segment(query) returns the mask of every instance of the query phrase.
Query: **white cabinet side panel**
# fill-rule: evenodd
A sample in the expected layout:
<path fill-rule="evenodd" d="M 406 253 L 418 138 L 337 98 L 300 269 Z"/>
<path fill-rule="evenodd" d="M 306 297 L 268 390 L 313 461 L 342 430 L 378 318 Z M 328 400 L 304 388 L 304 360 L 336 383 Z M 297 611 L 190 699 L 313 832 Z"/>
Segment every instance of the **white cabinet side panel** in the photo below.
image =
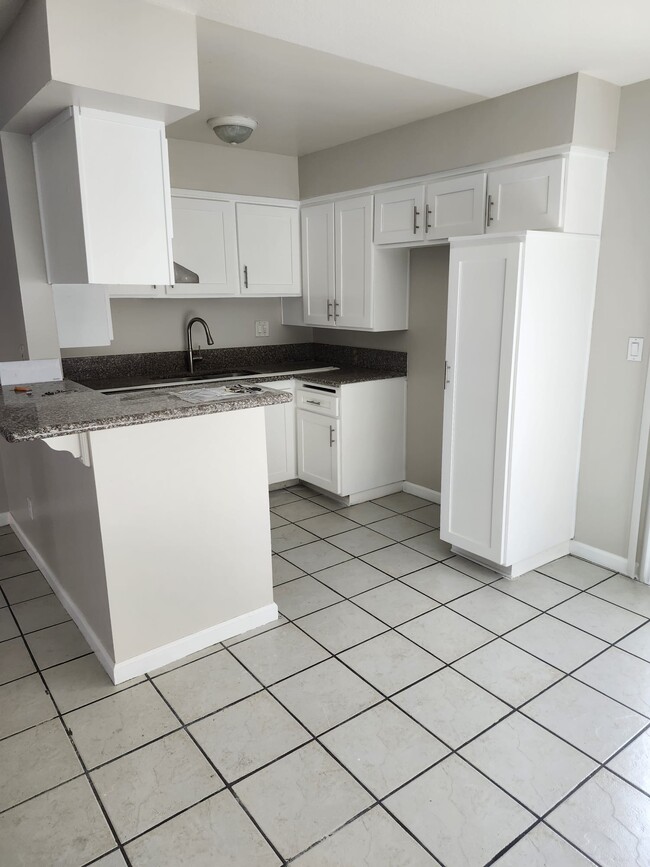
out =
<path fill-rule="evenodd" d="M 289 403 L 265 407 L 266 441 L 269 484 L 281 482 L 297 478 L 296 425 L 296 416 L 295 401 Z M 293 394 L 295 389 L 294 380 L 288 380 L 263 385 L 270 390 L 289 391 Z"/>

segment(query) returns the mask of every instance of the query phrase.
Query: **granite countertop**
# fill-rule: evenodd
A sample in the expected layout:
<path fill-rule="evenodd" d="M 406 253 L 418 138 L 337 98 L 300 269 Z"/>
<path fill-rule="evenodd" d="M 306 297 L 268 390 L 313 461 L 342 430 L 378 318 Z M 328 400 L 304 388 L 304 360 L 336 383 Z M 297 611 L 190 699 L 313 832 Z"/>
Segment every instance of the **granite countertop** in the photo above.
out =
<path fill-rule="evenodd" d="M 106 429 L 185 417 L 246 409 L 290 402 L 292 396 L 282 391 L 264 391 L 197 405 L 188 403 L 171 393 L 169 388 L 106 395 L 69 380 L 32 384 L 32 394 L 16 393 L 12 385 L 0 388 L 0 434 L 9 442 L 20 442 L 67 434 Z M 190 391 L 201 386 L 174 386 L 173 391 Z M 233 385 L 232 380 L 218 385 Z M 241 384 L 250 384 L 249 379 Z"/>

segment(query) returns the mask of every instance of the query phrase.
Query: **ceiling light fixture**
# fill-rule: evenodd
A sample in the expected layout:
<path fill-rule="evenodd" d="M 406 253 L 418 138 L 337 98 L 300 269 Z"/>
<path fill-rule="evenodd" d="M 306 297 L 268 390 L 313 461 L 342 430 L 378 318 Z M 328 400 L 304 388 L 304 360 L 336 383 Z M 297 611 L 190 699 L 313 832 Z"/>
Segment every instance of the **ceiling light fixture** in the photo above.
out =
<path fill-rule="evenodd" d="M 252 118 L 244 116 L 219 116 L 221 117 L 210 118 L 207 123 L 218 137 L 226 143 L 235 145 L 240 144 L 246 141 L 257 127 L 257 121 Z"/>

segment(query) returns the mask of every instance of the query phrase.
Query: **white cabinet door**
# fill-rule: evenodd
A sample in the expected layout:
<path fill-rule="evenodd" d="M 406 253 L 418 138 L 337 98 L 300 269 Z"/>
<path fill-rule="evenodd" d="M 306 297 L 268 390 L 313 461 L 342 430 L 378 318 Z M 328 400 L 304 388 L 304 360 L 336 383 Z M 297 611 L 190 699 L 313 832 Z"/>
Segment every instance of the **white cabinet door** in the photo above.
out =
<path fill-rule="evenodd" d="M 486 195 L 486 173 L 480 172 L 474 174 L 437 181 L 426 185 L 425 226 L 425 237 L 429 240 L 483 233 Z"/>
<path fill-rule="evenodd" d="M 267 295 L 284 296 L 301 294 L 300 278 L 299 220 L 297 207 L 288 207 L 272 205 L 260 205 L 237 202 L 236 208 L 241 294 L 254 296 Z"/>
<path fill-rule="evenodd" d="M 174 231 L 173 244 L 174 261 L 199 275 L 199 284 L 176 284 L 167 288 L 168 295 L 204 296 L 235 295 L 239 294 L 235 216 L 234 202 L 178 197 L 172 198 L 172 207 Z"/>
<path fill-rule="evenodd" d="M 562 212 L 564 167 L 565 161 L 563 157 L 555 157 L 550 159 L 527 163 L 488 172 L 487 191 L 488 195 L 486 229 L 487 233 L 529 229 L 558 229 L 562 223 Z"/>
<path fill-rule="evenodd" d="M 336 272 L 334 313 L 336 326 L 355 328 L 371 328 L 373 324 L 372 295 L 372 234 L 373 196 L 366 196 L 335 202 L 336 252 Z"/>
<path fill-rule="evenodd" d="M 266 438 L 268 473 L 269 484 L 291 480 L 297 478 L 296 429 L 296 417 L 295 402 L 288 403 L 265 407 Z M 269 390 L 289 391 L 293 394 L 295 390 L 293 379 L 264 385 Z"/>
<path fill-rule="evenodd" d="M 339 471 L 339 447 L 340 422 L 336 419 L 301 410 L 297 410 L 298 466 L 298 477 L 319 487 L 337 494 L 340 488 Z"/>
<path fill-rule="evenodd" d="M 301 214 L 302 265 L 303 283 L 303 314 L 304 324 L 323 326 L 334 323 L 334 292 L 335 270 L 334 219 L 334 203 L 302 207 Z"/>
<path fill-rule="evenodd" d="M 424 185 L 410 186 L 375 194 L 374 244 L 400 243 L 424 240 Z"/>
<path fill-rule="evenodd" d="M 462 549 L 495 562 L 503 562 L 507 467 L 516 319 L 521 243 L 513 242 L 452 248 L 450 259 L 446 386 L 444 402 L 441 537 Z"/>

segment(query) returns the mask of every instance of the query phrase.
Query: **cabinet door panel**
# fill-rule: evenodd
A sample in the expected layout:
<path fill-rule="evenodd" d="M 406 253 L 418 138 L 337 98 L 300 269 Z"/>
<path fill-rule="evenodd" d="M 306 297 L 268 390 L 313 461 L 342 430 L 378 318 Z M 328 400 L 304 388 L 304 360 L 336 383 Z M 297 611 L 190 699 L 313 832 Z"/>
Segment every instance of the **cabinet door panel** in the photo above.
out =
<path fill-rule="evenodd" d="M 178 284 L 168 287 L 167 293 L 171 295 L 237 295 L 239 291 L 234 203 L 208 200 L 174 197 L 172 203 L 174 230 L 173 245 L 174 261 L 199 275 L 199 284 Z"/>
<path fill-rule="evenodd" d="M 236 208 L 241 291 L 242 295 L 300 295 L 299 221 L 297 208 L 271 205 L 258 205 L 237 203 Z"/>
<path fill-rule="evenodd" d="M 375 220 L 374 243 L 379 244 L 400 243 L 417 241 L 424 239 L 424 185 L 417 185 L 379 193 L 375 195 Z"/>
<path fill-rule="evenodd" d="M 307 411 L 297 410 L 298 467 L 298 477 L 331 492 L 338 493 L 340 485 L 339 478 L 339 440 L 340 424 L 338 420 L 322 416 Z"/>
<path fill-rule="evenodd" d="M 524 229 L 555 229 L 561 227 L 564 168 L 564 158 L 556 157 L 551 159 L 519 165 L 489 172 L 488 177 L 488 192 L 489 200 L 487 232 L 500 232 Z"/>
<path fill-rule="evenodd" d="M 302 265 L 303 281 L 303 316 L 305 324 L 322 325 L 334 324 L 334 282 L 335 262 L 334 253 L 334 203 L 304 207 L 301 212 Z"/>
<path fill-rule="evenodd" d="M 447 339 L 447 372 L 444 408 L 441 536 L 446 540 L 474 554 L 500 563 L 503 551 L 507 478 L 506 470 L 511 407 L 511 398 L 519 274 L 520 244 L 513 242 L 495 245 L 452 248 L 450 260 L 450 288 Z"/>
<path fill-rule="evenodd" d="M 266 441 L 269 484 L 286 481 L 297 478 L 296 431 L 296 419 L 295 402 L 265 407 Z M 264 385 L 268 390 L 294 391 L 293 381 L 284 381 Z"/>
<path fill-rule="evenodd" d="M 486 189 L 486 174 L 482 172 L 471 175 L 436 182 L 426 185 L 426 239 L 438 239 L 464 235 L 483 233 Z"/>
<path fill-rule="evenodd" d="M 337 326 L 353 328 L 372 328 L 372 218 L 373 196 L 367 196 L 339 202 L 335 204 L 336 253 L 335 320 Z"/>

